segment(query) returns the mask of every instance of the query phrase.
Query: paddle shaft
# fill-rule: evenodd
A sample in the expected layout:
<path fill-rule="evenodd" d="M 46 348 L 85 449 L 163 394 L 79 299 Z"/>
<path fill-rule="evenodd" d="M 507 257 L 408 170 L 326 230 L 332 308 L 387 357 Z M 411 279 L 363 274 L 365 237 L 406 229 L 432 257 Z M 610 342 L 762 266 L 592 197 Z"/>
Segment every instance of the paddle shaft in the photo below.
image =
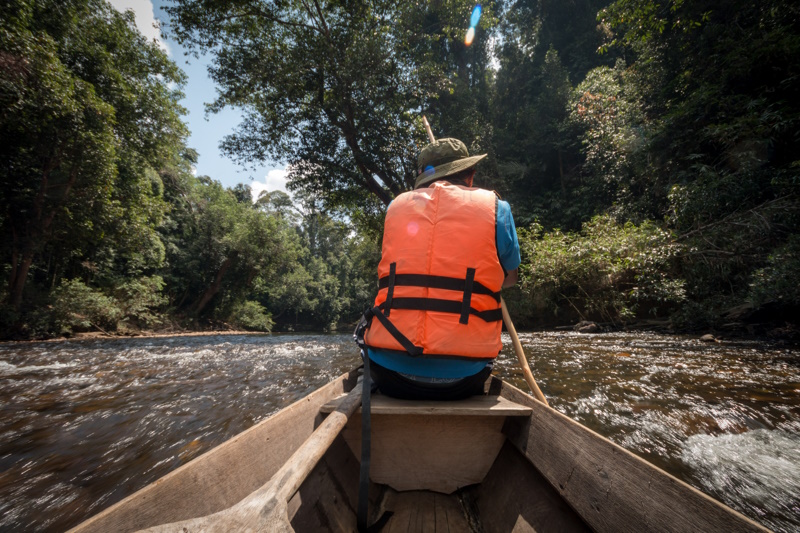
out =
<path fill-rule="evenodd" d="M 435 143 L 435 138 L 429 123 L 427 120 L 427 118 L 423 115 L 422 119 L 428 136 L 431 143 Z"/>
<path fill-rule="evenodd" d="M 521 344 L 504 300 L 501 298 L 501 307 L 504 322 L 511 338 L 518 361 L 524 377 L 535 397 L 543 403 L 549 406 L 548 402 L 535 381 L 526 358 Z"/>
<path fill-rule="evenodd" d="M 170 523 L 148 528 L 139 533 L 172 533 L 181 531 L 191 533 L 227 533 L 231 531 L 265 531 L 279 533 L 289 533 L 294 531 L 288 517 L 288 502 L 321 459 L 347 423 L 352 414 L 362 405 L 362 386 L 358 383 L 339 404 L 271 478 L 268 482 L 236 504 L 221 511 L 205 516 Z"/>

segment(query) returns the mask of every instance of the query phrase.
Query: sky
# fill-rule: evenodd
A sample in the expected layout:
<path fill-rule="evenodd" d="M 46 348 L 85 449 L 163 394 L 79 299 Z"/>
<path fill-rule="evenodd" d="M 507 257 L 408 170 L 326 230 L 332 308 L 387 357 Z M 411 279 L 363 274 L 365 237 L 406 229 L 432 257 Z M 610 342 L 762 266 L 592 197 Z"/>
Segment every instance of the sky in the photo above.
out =
<path fill-rule="evenodd" d="M 278 162 L 254 168 L 241 166 L 222 154 L 219 145 L 225 135 L 232 133 L 243 116 L 238 110 L 228 109 L 206 116 L 204 104 L 212 102 L 216 96 L 216 89 L 207 72 L 209 58 L 202 56 L 198 59 L 186 56 L 183 48 L 173 40 L 162 38 L 160 30 L 154 26 L 158 21 L 167 22 L 168 16 L 162 7 L 168 3 L 164 0 L 108 0 L 118 11 L 134 10 L 137 29 L 150 40 L 155 39 L 159 44 L 187 75 L 188 80 L 184 88 L 185 96 L 181 103 L 189 112 L 184 118 L 191 133 L 186 145 L 197 150 L 199 154 L 196 175 L 206 175 L 221 182 L 225 187 L 232 187 L 239 183 L 250 184 L 255 198 L 262 191 L 285 190 L 287 169 Z"/>

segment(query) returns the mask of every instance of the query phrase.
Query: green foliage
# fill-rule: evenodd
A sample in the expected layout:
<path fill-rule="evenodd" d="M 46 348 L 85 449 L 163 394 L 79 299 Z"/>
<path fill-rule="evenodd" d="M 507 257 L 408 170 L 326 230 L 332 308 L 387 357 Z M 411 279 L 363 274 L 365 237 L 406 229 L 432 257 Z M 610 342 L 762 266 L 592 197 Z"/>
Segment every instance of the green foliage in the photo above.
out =
<path fill-rule="evenodd" d="M 52 316 L 56 332 L 60 334 L 68 334 L 76 330 L 95 330 L 112 331 L 116 330 L 118 322 L 123 317 L 123 312 L 115 299 L 104 294 L 100 291 L 89 287 L 79 280 L 73 279 L 64 282 L 57 288 L 53 292 Z"/>
<path fill-rule="evenodd" d="M 228 322 L 234 325 L 245 329 L 266 332 L 271 332 L 274 323 L 270 315 L 260 303 L 253 301 L 248 300 L 237 303 L 233 306 L 227 318 Z"/>
<path fill-rule="evenodd" d="M 780 274 L 773 257 L 787 257 L 799 228 L 798 169 L 794 163 L 800 140 L 795 133 L 800 125 L 800 106 L 793 91 L 800 73 L 800 46 L 795 23 L 800 13 L 797 3 L 778 1 L 755 4 L 736 2 L 723 5 L 712 2 L 624 2 L 612 5 L 609 20 L 636 56 L 629 79 L 647 104 L 641 106 L 649 118 L 650 143 L 644 148 L 651 172 L 635 172 L 644 179 L 652 207 L 650 217 L 665 217 L 685 247 L 680 266 L 699 322 L 711 323 L 727 309 L 751 300 L 763 303 L 777 296 L 779 274 L 791 279 L 788 270 Z M 691 310 L 686 310 L 684 323 L 693 323 Z"/>
<path fill-rule="evenodd" d="M 571 92 L 590 70 L 599 65 L 614 65 L 614 56 L 599 56 L 594 52 L 603 39 L 595 20 L 597 11 L 608 2 L 591 0 L 567 4 L 562 2 L 534 0 L 508 3 L 502 17 L 501 31 L 503 38 L 498 51 L 499 66 L 492 98 L 494 139 L 497 161 L 496 173 L 500 179 L 489 183 L 511 202 L 519 226 L 537 220 L 549 227 L 578 229 L 582 223 L 603 210 L 589 193 L 583 193 L 583 178 L 581 166 L 585 157 L 581 152 L 581 130 L 578 123 L 569 120 Z"/>
<path fill-rule="evenodd" d="M 380 1 L 355 4 L 325 1 L 312 4 L 300 1 L 227 3 L 179 0 L 166 9 L 173 18 L 172 34 L 183 44 L 199 52 L 215 54 L 211 75 L 218 84 L 221 96 L 210 106 L 213 112 L 232 105 L 243 109 L 246 117 L 235 133 L 222 144 L 225 151 L 245 163 L 269 158 L 290 163 L 290 187 L 319 197 L 329 209 L 343 209 L 355 219 L 367 212 L 375 218 L 394 196 L 412 187 L 416 174 L 413 161 L 426 136 L 418 113 L 441 98 L 453 98 L 439 103 L 436 121 L 451 120 L 437 129 L 440 136 L 450 133 L 450 126 L 472 146 L 486 124 L 477 124 L 472 88 L 483 86 L 488 40 L 482 37 L 493 20 L 491 3 L 485 4 L 478 40 L 469 50 L 463 43 L 466 22 L 474 4 L 463 1 L 415 4 Z M 466 133 L 462 127 L 471 124 Z"/>
<path fill-rule="evenodd" d="M 335 329 L 340 322 L 353 323 L 371 303 L 377 290 L 374 279 L 379 259 L 379 248 L 374 240 L 354 233 L 349 225 L 320 212 L 313 206 L 308 206 L 299 228 L 303 246 L 300 261 L 276 283 L 264 287 L 266 305 L 273 311 L 275 319 L 293 328 L 300 324 L 313 325 L 324 330 Z"/>
<path fill-rule="evenodd" d="M 790 237 L 785 245 L 778 248 L 769 256 L 766 266 L 756 270 L 751 277 L 749 297 L 757 305 L 762 305 L 768 303 L 778 303 L 788 306 L 800 306 L 800 235 L 795 234 Z"/>
<path fill-rule="evenodd" d="M 125 321 L 131 321 L 140 326 L 147 327 L 154 327 L 164 322 L 164 315 L 157 310 L 164 308 L 168 303 L 167 297 L 162 294 L 164 283 L 162 276 L 157 276 L 144 277 L 125 281 L 114 290 L 115 297 Z"/>
<path fill-rule="evenodd" d="M 5 163 L 0 170 L 0 187 L 5 192 L 0 198 L 0 212 L 4 213 L 2 223 L 4 263 L 9 264 L 11 272 L 8 295 L 11 305 L 18 309 L 22 301 L 22 291 L 35 256 L 52 238 L 53 227 L 73 232 L 74 243 L 79 246 L 97 235 L 86 214 L 103 215 L 112 207 L 108 190 L 115 177 L 114 159 L 115 147 L 113 132 L 114 109 L 98 96 L 93 86 L 75 75 L 58 57 L 58 43 L 48 35 L 17 27 L 3 29 L 0 52 L 10 66 L 0 86 L 0 99 L 3 111 L 0 115 L 0 157 Z"/>
<path fill-rule="evenodd" d="M 607 209 L 611 204 L 625 211 L 625 218 L 636 220 L 636 215 L 645 218 L 652 213 L 641 210 L 639 204 L 651 197 L 640 182 L 643 169 L 636 163 L 646 145 L 646 130 L 641 103 L 625 78 L 627 74 L 624 64 L 619 60 L 614 68 L 600 67 L 589 72 L 583 82 L 577 86 L 571 98 L 569 120 L 576 124 L 581 132 L 582 151 L 585 158 L 582 171 L 585 177 L 578 193 L 586 197 L 585 203 L 594 202 L 594 210 Z"/>
<path fill-rule="evenodd" d="M 276 312 L 276 318 L 287 312 L 293 312 L 295 323 L 300 312 L 313 311 L 317 306 L 318 302 L 310 298 L 309 287 L 313 281 L 313 277 L 302 264 L 297 264 L 292 270 L 284 275 L 279 283 L 266 288 L 270 308 Z"/>
<path fill-rule="evenodd" d="M 129 329 L 132 325 L 138 327 L 153 327 L 162 323 L 164 316 L 157 310 L 167 305 L 167 299 L 161 294 L 164 284 L 159 275 L 124 281 L 110 291 L 113 295 L 92 287 L 77 279 L 64 281 L 52 293 L 52 304 L 48 310 L 39 310 L 30 321 L 36 331 L 30 332 L 37 336 L 52 334 L 70 334 L 76 331 L 96 330 L 112 332 L 122 329 Z"/>
<path fill-rule="evenodd" d="M 800 9 L 796 3 L 778 0 L 762 3 L 700 1 L 620 0 L 604 8 L 598 16 L 605 38 L 604 57 L 625 56 L 613 67 L 597 67 L 577 80 L 562 127 L 553 131 L 580 141 L 576 172 L 580 179 L 562 176 L 562 193 L 524 164 L 514 186 L 529 184 L 530 195 L 520 206 L 549 227 L 565 224 L 569 227 L 597 213 L 610 213 L 615 219 L 641 225 L 656 221 L 673 231 L 680 247 L 663 276 L 684 287 L 686 299 L 673 321 L 680 326 L 717 325 L 727 310 L 748 301 L 792 304 L 791 270 L 778 265 L 793 265 L 794 240 L 800 229 L 799 170 L 797 159 L 800 106 L 795 94 L 800 73 L 800 39 L 795 28 Z M 542 43 L 518 38 L 526 32 L 517 30 L 518 41 L 508 41 L 509 50 L 530 51 L 530 43 Z M 579 314 L 599 307 L 592 292 L 577 306 Z M 579 255 L 564 259 L 565 271 L 581 272 Z M 514 163 L 537 151 L 528 149 L 503 154 Z M 615 309 L 624 309 L 610 292 L 604 306 Z M 596 286 L 590 270 L 583 270 L 587 285 Z M 516 105 L 524 91 L 518 90 L 509 101 Z M 543 34 L 540 25 L 529 26 L 537 36 Z M 558 108 L 563 103 L 553 96 L 547 100 Z M 544 12 L 538 12 L 538 22 L 546 23 Z M 513 168 L 513 164 L 500 161 L 497 166 Z"/>
<path fill-rule="evenodd" d="M 234 191 L 223 188 L 220 183 L 205 177 L 191 180 L 185 201 L 174 214 L 170 227 L 164 229 L 171 244 L 167 259 L 172 266 L 173 292 L 178 307 L 195 316 L 211 315 L 215 306 L 244 298 L 255 286 L 259 279 L 261 285 L 279 282 L 280 276 L 291 269 L 299 254 L 299 238 L 286 220 L 254 207 L 251 203 L 242 203 Z"/>
<path fill-rule="evenodd" d="M 120 14 L 103 0 L 14 0 L 4 5 L 0 26 L 0 61 L 3 66 L 0 81 L 0 178 L 0 261 L 10 274 L 5 302 L 24 314 L 43 303 L 33 297 L 27 302 L 22 298 L 26 287 L 32 297 L 45 292 L 60 280 L 81 277 L 88 271 L 109 287 L 117 276 L 138 276 L 161 265 L 166 255 L 156 229 L 168 207 L 162 197 L 164 187 L 159 171 L 181 148 L 187 129 L 180 119 L 183 110 L 178 104 L 183 74 L 154 43 L 150 43 L 135 30 L 132 13 Z"/>
<path fill-rule="evenodd" d="M 531 230 L 520 230 L 521 248 L 525 259 L 521 268 L 523 292 L 538 313 L 557 313 L 567 305 L 582 319 L 594 318 L 617 322 L 634 318 L 642 308 L 653 313 L 686 299 L 683 282 L 670 275 L 675 259 L 680 252 L 680 246 L 675 244 L 668 233 L 648 221 L 637 227 L 631 223 L 619 224 L 607 216 L 600 216 L 585 224 L 580 234 L 554 231 L 545 234 L 541 226 L 533 225 Z"/>

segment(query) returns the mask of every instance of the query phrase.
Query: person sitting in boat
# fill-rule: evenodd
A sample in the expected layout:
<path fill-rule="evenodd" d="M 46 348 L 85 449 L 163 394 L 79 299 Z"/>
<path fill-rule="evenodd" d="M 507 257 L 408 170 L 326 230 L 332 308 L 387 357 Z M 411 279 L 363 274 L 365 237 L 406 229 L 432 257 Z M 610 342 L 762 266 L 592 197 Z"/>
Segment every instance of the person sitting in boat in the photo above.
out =
<path fill-rule="evenodd" d="M 463 142 L 453 138 L 443 138 L 425 146 L 418 157 L 417 176 L 414 190 L 398 195 L 390 205 L 386 213 L 381 260 L 378 268 L 379 291 L 373 308 L 367 311 L 357 336 L 364 352 L 368 353 L 372 378 L 383 394 L 399 398 L 452 400 L 483 393 L 483 385 L 501 348 L 501 323 L 500 290 L 516 283 L 520 256 L 518 240 L 510 206 L 493 192 L 473 186 L 476 166 L 486 155 L 471 156 Z"/>

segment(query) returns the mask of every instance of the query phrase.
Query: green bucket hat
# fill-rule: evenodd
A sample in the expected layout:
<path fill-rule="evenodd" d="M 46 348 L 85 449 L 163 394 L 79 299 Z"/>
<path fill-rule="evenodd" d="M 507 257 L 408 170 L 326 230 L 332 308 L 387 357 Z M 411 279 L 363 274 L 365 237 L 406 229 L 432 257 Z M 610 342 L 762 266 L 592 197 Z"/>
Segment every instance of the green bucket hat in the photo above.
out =
<path fill-rule="evenodd" d="M 473 167 L 487 155 L 470 156 L 466 146 L 460 140 L 453 138 L 443 138 L 426 145 L 419 154 L 417 166 L 417 177 L 414 188 L 417 189 L 428 183 Z"/>

